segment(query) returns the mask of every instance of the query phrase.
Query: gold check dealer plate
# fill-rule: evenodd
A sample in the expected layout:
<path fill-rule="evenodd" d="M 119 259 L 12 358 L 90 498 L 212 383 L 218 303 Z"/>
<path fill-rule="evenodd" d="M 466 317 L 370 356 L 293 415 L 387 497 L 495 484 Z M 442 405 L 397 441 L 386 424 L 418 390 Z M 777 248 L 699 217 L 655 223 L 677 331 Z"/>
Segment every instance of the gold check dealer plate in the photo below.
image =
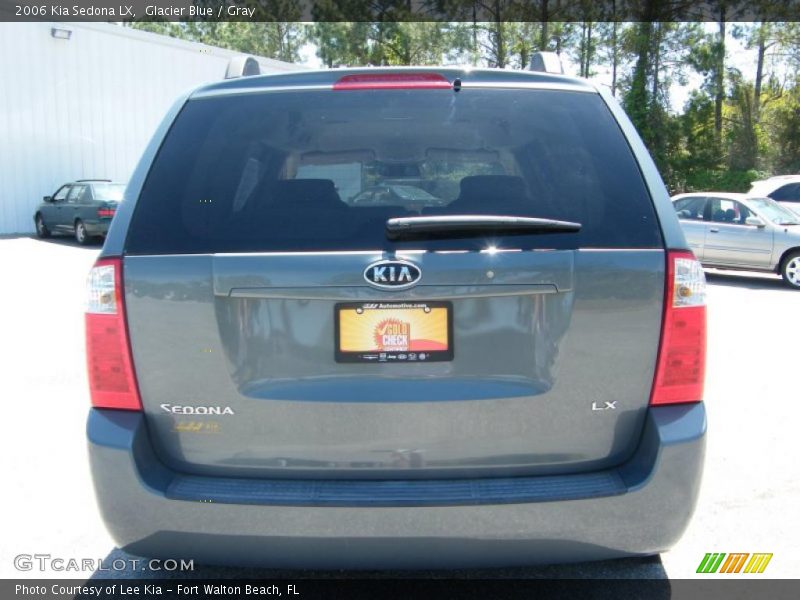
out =
<path fill-rule="evenodd" d="M 339 303 L 335 307 L 336 362 L 390 363 L 412 363 L 453 360 L 452 319 L 452 306 L 450 302 L 417 302 L 387 303 L 383 302 Z"/>

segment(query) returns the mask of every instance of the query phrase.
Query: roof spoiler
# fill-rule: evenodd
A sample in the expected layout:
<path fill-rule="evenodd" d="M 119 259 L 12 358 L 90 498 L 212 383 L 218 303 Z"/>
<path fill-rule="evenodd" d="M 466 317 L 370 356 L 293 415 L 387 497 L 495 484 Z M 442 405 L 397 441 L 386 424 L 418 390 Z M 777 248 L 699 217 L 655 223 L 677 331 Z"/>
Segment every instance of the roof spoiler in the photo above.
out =
<path fill-rule="evenodd" d="M 242 77 L 253 76 L 261 74 L 259 63 L 251 56 L 246 56 L 236 56 L 231 59 L 228 64 L 224 79 L 232 79 Z"/>
<path fill-rule="evenodd" d="M 534 71 L 549 73 L 564 74 L 563 64 L 562 63 L 559 54 L 552 52 L 537 52 L 532 55 L 529 70 Z"/>

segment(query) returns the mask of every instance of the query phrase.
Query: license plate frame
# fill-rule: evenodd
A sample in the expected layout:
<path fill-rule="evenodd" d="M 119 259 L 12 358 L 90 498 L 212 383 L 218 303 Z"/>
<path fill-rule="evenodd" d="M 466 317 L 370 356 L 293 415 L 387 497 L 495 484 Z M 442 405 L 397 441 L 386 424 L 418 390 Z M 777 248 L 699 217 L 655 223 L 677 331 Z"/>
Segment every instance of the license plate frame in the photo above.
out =
<path fill-rule="evenodd" d="M 374 302 L 337 302 L 334 307 L 335 339 L 335 359 L 336 363 L 421 364 L 432 362 L 445 362 L 454 360 L 453 333 L 453 305 L 448 301 Z M 400 336 L 391 338 L 397 345 L 384 348 L 379 346 L 377 327 L 390 320 Z M 435 333 L 434 339 L 413 339 L 414 326 Z M 359 336 L 348 330 L 352 327 L 364 328 L 364 332 L 359 332 L 363 343 L 354 348 L 353 338 Z M 346 349 L 342 345 L 343 327 L 347 338 Z M 367 348 L 364 339 L 368 334 L 372 347 Z M 364 317 L 364 326 L 354 323 Z M 446 328 L 445 335 L 441 333 L 442 322 Z M 442 341 L 446 338 L 446 348 L 441 348 Z M 410 329 L 403 331 L 404 322 Z M 402 344 L 403 333 L 406 337 L 406 343 Z"/>

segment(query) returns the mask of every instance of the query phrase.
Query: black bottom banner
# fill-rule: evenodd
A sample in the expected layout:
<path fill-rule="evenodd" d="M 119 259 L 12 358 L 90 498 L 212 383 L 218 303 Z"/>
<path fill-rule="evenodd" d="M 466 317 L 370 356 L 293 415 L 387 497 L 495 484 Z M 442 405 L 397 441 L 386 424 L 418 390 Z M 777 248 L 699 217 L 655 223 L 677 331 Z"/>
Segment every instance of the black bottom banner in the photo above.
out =
<path fill-rule="evenodd" d="M 111 599 L 130 600 L 230 598 L 280 598 L 285 600 L 340 599 L 430 598 L 443 599 L 567 598 L 640 599 L 655 600 L 675 598 L 733 599 L 738 598 L 769 598 L 773 600 L 800 598 L 800 580 L 765 580 L 749 579 L 736 581 L 719 579 L 670 580 L 616 579 L 576 579 L 554 580 L 532 579 L 435 579 L 335 578 L 326 579 L 266 580 L 183 580 L 169 579 L 137 580 L 103 579 L 79 580 L 0 580 L 0 598 L 7 600 L 13 598 L 62 599 Z"/>

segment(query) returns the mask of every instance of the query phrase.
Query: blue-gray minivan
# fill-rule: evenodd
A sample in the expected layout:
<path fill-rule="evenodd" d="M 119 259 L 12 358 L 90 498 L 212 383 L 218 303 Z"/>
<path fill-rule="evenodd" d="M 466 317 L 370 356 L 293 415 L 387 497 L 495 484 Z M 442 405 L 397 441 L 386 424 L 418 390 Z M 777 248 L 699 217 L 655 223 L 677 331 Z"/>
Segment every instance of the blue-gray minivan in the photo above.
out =
<path fill-rule="evenodd" d="M 86 330 L 91 403 L 88 432 L 91 467 L 101 514 L 118 546 L 134 554 L 221 564 L 358 569 L 518 565 L 652 555 L 672 547 L 687 526 L 698 496 L 704 456 L 705 281 L 702 270 L 687 246 L 666 189 L 635 129 L 610 94 L 583 80 L 543 73 L 453 68 L 345 69 L 241 78 L 203 86 L 175 104 L 146 150 L 127 188 L 99 259 L 90 274 Z"/>

